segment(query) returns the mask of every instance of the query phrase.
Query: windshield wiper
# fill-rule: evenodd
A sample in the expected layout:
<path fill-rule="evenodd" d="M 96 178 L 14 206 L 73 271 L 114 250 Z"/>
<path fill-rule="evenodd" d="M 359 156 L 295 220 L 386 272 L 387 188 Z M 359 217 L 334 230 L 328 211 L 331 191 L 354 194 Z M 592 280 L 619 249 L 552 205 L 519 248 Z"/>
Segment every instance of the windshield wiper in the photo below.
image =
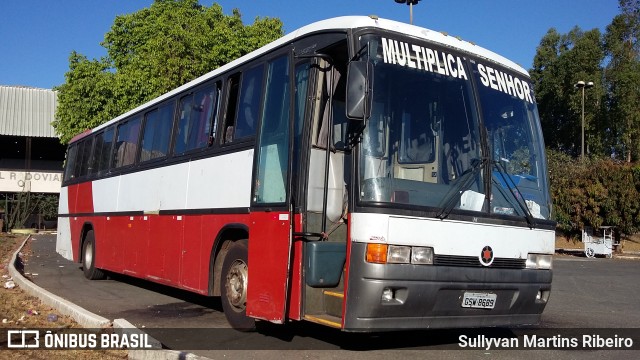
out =
<path fill-rule="evenodd" d="M 455 207 L 462 195 L 470 186 L 472 184 L 476 174 L 490 162 L 487 158 L 478 159 L 476 158 L 471 160 L 471 167 L 462 173 L 455 186 L 452 187 L 445 195 L 439 206 L 442 209 L 435 215 L 442 220 L 448 217 L 448 216 Z"/>
<path fill-rule="evenodd" d="M 499 161 L 492 161 L 497 171 L 500 175 L 504 183 L 507 187 L 516 201 L 518 205 L 524 213 L 528 224 L 532 230 L 535 226 L 535 219 L 526 203 L 526 201 L 512 178 L 504 167 L 504 165 Z M 502 185 L 498 184 L 498 189 L 502 189 Z"/>

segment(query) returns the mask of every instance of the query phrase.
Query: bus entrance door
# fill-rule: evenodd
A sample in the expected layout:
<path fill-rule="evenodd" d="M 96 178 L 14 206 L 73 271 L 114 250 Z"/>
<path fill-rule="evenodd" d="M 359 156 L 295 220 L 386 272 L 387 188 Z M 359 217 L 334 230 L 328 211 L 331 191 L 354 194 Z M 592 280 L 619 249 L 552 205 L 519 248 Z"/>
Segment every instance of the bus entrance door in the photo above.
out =
<path fill-rule="evenodd" d="M 265 92 L 263 98 L 262 120 L 260 124 L 255 150 L 248 250 L 248 278 L 246 308 L 246 314 L 252 317 L 266 320 L 276 323 L 283 323 L 285 318 L 291 247 L 291 228 L 290 189 L 291 179 L 290 162 L 291 156 L 290 107 L 291 87 L 289 73 L 289 54 L 275 58 L 267 64 Z"/>
<path fill-rule="evenodd" d="M 248 257 L 249 264 L 248 269 L 248 280 L 246 313 L 249 316 L 277 323 L 283 323 L 285 318 L 291 246 L 290 231 L 291 222 L 289 212 L 253 212 L 250 216 L 251 222 Z"/>

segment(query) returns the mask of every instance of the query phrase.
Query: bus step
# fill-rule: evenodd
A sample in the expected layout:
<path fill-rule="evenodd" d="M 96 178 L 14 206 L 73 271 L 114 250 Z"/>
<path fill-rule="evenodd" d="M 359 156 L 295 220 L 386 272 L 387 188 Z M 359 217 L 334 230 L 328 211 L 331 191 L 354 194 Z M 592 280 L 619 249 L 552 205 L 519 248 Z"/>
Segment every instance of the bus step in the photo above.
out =
<path fill-rule="evenodd" d="M 308 321 L 324 325 L 331 327 L 341 329 L 341 318 L 325 314 L 318 314 L 316 315 L 304 315 L 304 319 Z"/>
<path fill-rule="evenodd" d="M 324 309 L 326 314 L 340 318 L 341 318 L 342 314 L 342 306 L 343 302 L 344 294 L 342 290 L 324 290 L 323 293 Z"/>
<path fill-rule="evenodd" d="M 324 290 L 323 292 L 325 296 L 335 297 L 338 298 L 343 299 L 344 297 L 344 295 L 343 290 L 337 290 L 339 291 L 333 290 Z"/>

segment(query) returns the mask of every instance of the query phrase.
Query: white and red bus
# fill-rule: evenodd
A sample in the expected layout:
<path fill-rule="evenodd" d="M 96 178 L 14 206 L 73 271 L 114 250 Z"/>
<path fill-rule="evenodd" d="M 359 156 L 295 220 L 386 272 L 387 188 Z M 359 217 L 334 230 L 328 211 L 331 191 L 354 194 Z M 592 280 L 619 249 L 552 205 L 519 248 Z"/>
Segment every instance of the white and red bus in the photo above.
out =
<path fill-rule="evenodd" d="M 209 296 L 220 296 L 228 322 L 237 329 L 253 328 L 256 318 L 280 324 L 292 320 L 306 320 L 349 331 L 367 331 L 451 327 L 503 326 L 538 323 L 550 295 L 554 236 L 544 145 L 530 78 L 522 67 L 479 46 L 442 33 L 374 17 L 341 17 L 311 24 L 74 138 L 69 144 L 59 209 L 57 251 L 66 258 L 82 264 L 87 279 L 98 279 L 113 271 Z"/>

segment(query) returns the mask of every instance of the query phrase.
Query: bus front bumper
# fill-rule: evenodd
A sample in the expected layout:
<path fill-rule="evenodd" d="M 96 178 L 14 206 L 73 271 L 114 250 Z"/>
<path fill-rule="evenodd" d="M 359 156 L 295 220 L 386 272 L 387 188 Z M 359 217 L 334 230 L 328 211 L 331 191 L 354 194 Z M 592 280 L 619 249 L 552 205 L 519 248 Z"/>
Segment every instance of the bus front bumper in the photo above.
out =
<path fill-rule="evenodd" d="M 552 270 L 502 269 L 482 267 L 470 267 L 400 264 L 373 264 L 365 262 L 366 244 L 353 242 L 352 246 L 349 270 L 349 277 L 343 331 L 382 331 L 439 328 L 454 328 L 529 325 L 538 323 L 548 300 L 551 287 Z M 495 294 L 495 301 L 492 309 L 463 307 L 462 302 L 465 293 Z"/>

